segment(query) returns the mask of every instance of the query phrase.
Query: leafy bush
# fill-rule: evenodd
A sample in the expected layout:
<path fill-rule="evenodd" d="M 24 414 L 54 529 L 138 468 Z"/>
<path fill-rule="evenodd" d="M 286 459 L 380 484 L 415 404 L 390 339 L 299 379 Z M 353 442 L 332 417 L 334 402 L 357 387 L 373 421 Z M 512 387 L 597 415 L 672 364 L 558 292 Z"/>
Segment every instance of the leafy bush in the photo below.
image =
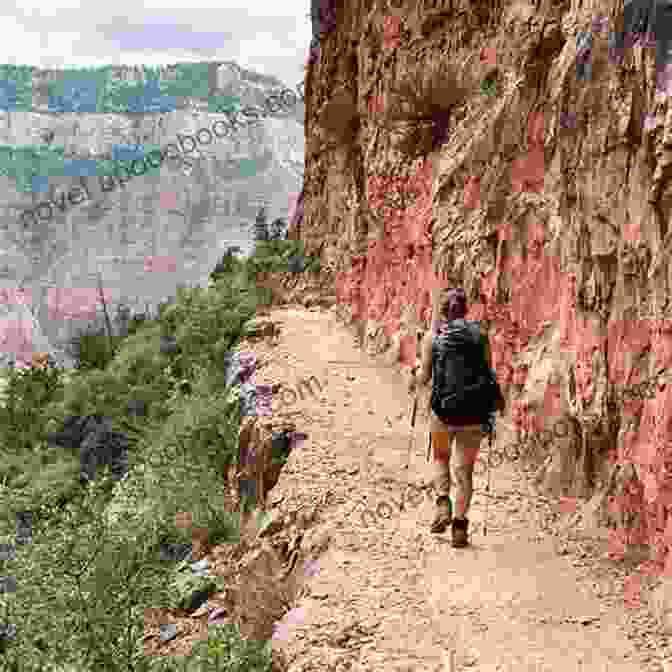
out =
<path fill-rule="evenodd" d="M 9 369 L 4 374 L 3 403 L 0 407 L 0 444 L 7 450 L 20 453 L 31 450 L 35 443 L 42 439 L 45 425 L 43 410 L 53 401 L 62 397 L 64 393 L 64 371 L 50 364 L 47 368 Z"/>
<path fill-rule="evenodd" d="M 173 575 L 171 581 L 171 593 L 169 606 L 173 608 L 188 609 L 191 597 L 195 591 L 206 591 L 210 594 L 223 591 L 226 587 L 223 577 L 211 575 L 200 575 L 194 574 L 190 567 L 190 563 L 186 561 L 182 561 L 176 565 L 173 571 Z"/>
<path fill-rule="evenodd" d="M 209 626 L 208 640 L 196 642 L 190 655 L 182 658 L 155 657 L 147 659 L 148 668 L 142 668 L 142 672 L 223 672 L 273 672 L 272 653 L 270 643 L 243 639 L 235 625 L 228 624 Z"/>
<path fill-rule="evenodd" d="M 193 657 L 200 662 L 206 662 L 206 669 L 223 670 L 229 672 L 270 672 L 272 668 L 272 657 L 270 643 L 243 640 L 235 626 L 231 624 L 225 624 L 211 627 L 207 642 L 199 642 L 194 648 Z"/>
<path fill-rule="evenodd" d="M 19 590 L 5 597 L 7 620 L 21 625 L 16 641 L 5 652 L 3 665 L 21 665 L 20 669 L 33 669 L 36 664 L 70 665 L 76 670 L 104 669 L 115 670 L 137 669 L 134 664 L 141 661 L 143 655 L 137 644 L 142 636 L 144 607 L 165 593 L 165 570 L 146 545 L 106 534 L 101 517 L 104 502 L 97 491 L 104 485 L 95 483 L 85 497 L 67 506 L 60 516 L 47 520 L 37 517 L 31 545 L 17 547 L 17 559 L 6 567 L 16 577 Z"/>
<path fill-rule="evenodd" d="M 234 253 L 241 251 L 239 246 L 229 246 L 225 253 L 215 267 L 210 275 L 210 279 L 215 280 L 222 275 L 228 276 L 233 274 L 240 270 L 244 265 L 244 263 L 235 257 Z"/>
<path fill-rule="evenodd" d="M 302 241 L 290 240 L 273 240 L 258 243 L 254 256 L 247 260 L 248 278 L 253 281 L 258 273 L 287 272 L 290 258 L 297 255 L 304 256 L 304 247 Z M 321 265 L 318 257 L 305 257 L 306 263 L 304 271 L 309 272 L 319 272 Z"/>
<path fill-rule="evenodd" d="M 104 369 L 113 358 L 114 352 L 120 343 L 124 340 L 124 336 L 113 335 L 110 340 L 104 327 L 89 326 L 70 339 L 67 349 L 68 353 L 75 359 L 77 370 Z"/>
<path fill-rule="evenodd" d="M 159 427 L 138 446 L 137 468 L 131 470 L 130 476 L 116 487 L 114 497 L 106 514 L 111 526 L 128 535 L 153 535 L 155 544 L 174 533 L 174 515 L 180 511 L 192 511 L 196 519 L 202 521 L 202 526 L 234 531 L 234 525 L 230 521 L 223 523 L 224 475 L 237 453 L 237 428 L 239 424 L 239 410 L 230 395 L 221 393 L 207 397 L 198 394 L 191 397 L 178 398 L 170 404 L 173 412 L 163 426 Z"/>
<path fill-rule="evenodd" d="M 125 328 L 126 335 L 131 336 L 137 333 L 141 329 L 145 326 L 153 324 L 153 321 L 149 315 L 145 314 L 140 314 L 138 315 L 133 315 L 130 319 Z"/>
<path fill-rule="evenodd" d="M 115 419 L 125 416 L 127 411 L 128 389 L 124 381 L 120 380 L 114 371 L 93 369 L 82 375 L 73 376 L 70 383 L 59 400 L 44 410 L 49 419 L 60 423 L 68 415 L 77 415 L 82 416 L 100 414 Z"/>
<path fill-rule="evenodd" d="M 200 366 L 206 369 L 223 371 L 225 363 L 224 356 L 241 337 L 244 331 L 244 326 L 256 313 L 258 302 L 256 287 L 242 287 L 242 278 L 238 278 L 238 283 L 217 282 L 214 292 L 198 288 L 184 290 L 179 300 L 167 309 L 161 321 L 163 335 L 175 335 L 182 351 L 176 359 L 176 365 L 186 378 L 194 379 L 195 367 Z"/>

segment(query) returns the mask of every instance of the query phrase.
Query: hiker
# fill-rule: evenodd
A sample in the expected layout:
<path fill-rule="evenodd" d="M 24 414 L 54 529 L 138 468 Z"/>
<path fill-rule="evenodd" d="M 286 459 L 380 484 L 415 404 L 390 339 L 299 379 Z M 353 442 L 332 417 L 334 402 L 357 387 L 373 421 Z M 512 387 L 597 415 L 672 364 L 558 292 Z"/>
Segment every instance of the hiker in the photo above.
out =
<path fill-rule="evenodd" d="M 421 359 L 417 360 L 409 382 L 409 391 L 414 392 L 416 384 L 425 385 L 432 379 L 430 434 L 434 457 L 435 485 L 437 491 L 436 514 L 430 528 L 432 533 L 443 533 L 452 521 L 452 545 L 457 548 L 468 546 L 468 512 L 472 497 L 474 464 L 491 413 L 495 410 L 504 410 L 504 402 L 492 371 L 490 349 L 487 334 L 478 322 L 464 320 L 467 310 L 466 295 L 462 289 L 444 289 L 440 291 L 438 306 L 439 318 L 438 328 L 430 330 L 422 341 Z M 450 496 L 450 465 L 453 443 L 455 444 L 456 502 L 454 519 Z"/>

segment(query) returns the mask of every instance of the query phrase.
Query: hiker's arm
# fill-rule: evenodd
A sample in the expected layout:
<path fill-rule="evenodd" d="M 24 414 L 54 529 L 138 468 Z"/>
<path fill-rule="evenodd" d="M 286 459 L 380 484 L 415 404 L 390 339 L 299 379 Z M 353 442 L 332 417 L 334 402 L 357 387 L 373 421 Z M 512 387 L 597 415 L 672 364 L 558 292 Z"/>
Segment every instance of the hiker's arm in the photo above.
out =
<path fill-rule="evenodd" d="M 484 330 L 483 334 L 485 359 L 489 368 L 493 373 L 496 378 L 496 373 L 492 366 L 492 361 L 491 352 L 488 334 Z M 504 412 L 505 408 L 505 400 L 501 399 L 496 407 L 498 411 Z"/>
<path fill-rule="evenodd" d="M 427 384 L 431 380 L 432 374 L 432 337 L 431 330 L 428 331 L 423 340 L 421 348 L 421 362 L 417 376 L 417 380 L 418 384 L 423 385 Z"/>
<path fill-rule="evenodd" d="M 431 361 L 432 347 L 431 330 L 425 336 L 420 345 L 420 358 L 416 359 L 416 363 L 411 372 L 408 384 L 409 391 L 413 393 L 418 383 L 424 386 L 431 378 Z"/>
<path fill-rule="evenodd" d="M 489 339 L 487 332 L 483 332 L 483 336 L 484 348 L 485 359 L 487 363 L 489 368 L 492 369 L 492 360 Z"/>

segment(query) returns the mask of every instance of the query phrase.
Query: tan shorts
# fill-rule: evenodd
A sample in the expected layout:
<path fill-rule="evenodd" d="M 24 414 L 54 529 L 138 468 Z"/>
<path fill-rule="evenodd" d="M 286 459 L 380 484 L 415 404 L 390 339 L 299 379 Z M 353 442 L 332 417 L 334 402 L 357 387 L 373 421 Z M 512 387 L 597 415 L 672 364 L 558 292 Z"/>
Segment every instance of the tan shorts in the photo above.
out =
<path fill-rule="evenodd" d="M 450 464 L 454 444 L 456 467 L 475 463 L 477 458 L 481 443 L 485 435 L 480 424 L 464 426 L 458 430 L 450 430 L 432 411 L 430 423 L 431 440 L 433 457 L 434 461 L 448 465 Z"/>

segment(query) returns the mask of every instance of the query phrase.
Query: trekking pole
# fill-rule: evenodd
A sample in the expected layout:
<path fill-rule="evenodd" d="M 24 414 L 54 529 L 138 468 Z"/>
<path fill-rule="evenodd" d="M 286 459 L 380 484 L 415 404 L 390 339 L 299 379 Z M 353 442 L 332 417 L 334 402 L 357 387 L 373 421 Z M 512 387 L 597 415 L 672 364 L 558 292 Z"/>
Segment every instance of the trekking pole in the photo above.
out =
<path fill-rule="evenodd" d="M 487 529 L 488 507 L 490 497 L 491 469 L 490 459 L 492 451 L 495 428 L 495 417 L 493 413 L 489 419 L 488 446 L 487 465 L 486 501 L 485 505 L 484 524 L 483 528 L 484 532 L 484 537 L 487 537 Z"/>
<path fill-rule="evenodd" d="M 410 463 L 411 448 L 413 444 L 413 442 L 415 431 L 415 421 L 417 412 L 418 400 L 418 386 L 416 385 L 414 400 L 411 418 L 411 432 L 409 438 L 409 443 L 407 456 L 407 460 L 405 468 L 407 470 L 409 469 Z M 404 511 L 405 509 L 404 497 L 402 496 L 399 508 L 400 511 Z"/>
<path fill-rule="evenodd" d="M 428 401 L 427 419 L 428 423 L 428 438 L 427 447 L 426 460 L 429 464 L 430 460 L 432 442 L 431 423 L 431 394 Z"/>
<path fill-rule="evenodd" d="M 411 432 L 409 438 L 409 442 L 407 458 L 405 469 L 409 469 L 410 462 L 411 446 L 412 448 L 415 431 L 415 421 L 417 413 L 418 399 L 418 391 L 417 387 L 416 387 L 410 425 L 411 425 Z"/>

